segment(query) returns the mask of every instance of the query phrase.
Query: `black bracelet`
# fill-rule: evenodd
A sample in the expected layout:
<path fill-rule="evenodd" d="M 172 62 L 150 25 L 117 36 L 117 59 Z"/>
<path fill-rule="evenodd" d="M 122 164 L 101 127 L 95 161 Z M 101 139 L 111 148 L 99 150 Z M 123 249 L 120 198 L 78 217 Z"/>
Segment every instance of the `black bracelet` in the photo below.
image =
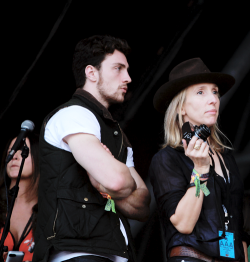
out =
<path fill-rule="evenodd" d="M 189 184 L 188 183 L 186 190 L 190 188 L 190 187 L 194 187 L 195 185 L 195 183 L 193 182 Z M 208 180 L 209 179 L 202 181 L 200 181 L 200 184 L 202 184 Z"/>
<path fill-rule="evenodd" d="M 194 187 L 195 185 L 193 182 L 189 184 L 188 184 L 186 189 L 187 191 L 190 187 Z"/>

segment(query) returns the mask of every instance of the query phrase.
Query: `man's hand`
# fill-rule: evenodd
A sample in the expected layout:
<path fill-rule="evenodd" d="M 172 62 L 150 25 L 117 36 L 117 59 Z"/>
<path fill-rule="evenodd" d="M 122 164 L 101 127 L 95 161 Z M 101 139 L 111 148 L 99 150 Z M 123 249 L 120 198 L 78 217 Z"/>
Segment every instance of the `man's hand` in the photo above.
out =
<path fill-rule="evenodd" d="M 114 158 L 104 145 L 102 145 L 98 139 L 93 135 L 81 133 L 65 136 L 64 140 L 69 146 L 71 150 L 73 155 L 78 163 L 86 170 L 90 178 L 92 185 L 99 191 L 104 193 L 108 193 L 112 198 L 117 199 L 122 199 L 130 195 L 136 188 L 136 184 L 134 179 L 131 175 L 129 168 L 124 164 Z"/>
<path fill-rule="evenodd" d="M 132 176 L 135 180 L 136 181 L 137 189 L 133 191 L 131 195 L 121 200 L 116 199 L 115 204 L 118 210 L 124 215 L 128 218 L 133 219 L 135 219 L 141 221 L 146 221 L 148 217 L 150 212 L 149 208 L 150 200 L 150 195 L 148 190 L 145 184 L 139 175 L 133 167 L 130 167 L 129 169 Z M 98 191 L 102 192 L 100 189 L 100 184 L 90 176 L 89 176 L 92 184 Z M 113 156 L 109 149 L 105 145 L 101 143 L 101 144 L 106 151 L 112 156 Z"/>
<path fill-rule="evenodd" d="M 130 219 L 134 219 L 143 222 L 147 220 L 150 213 L 149 205 L 151 200 L 151 197 L 149 192 L 144 182 L 136 171 L 134 167 L 130 167 L 129 169 L 133 178 L 135 179 L 137 185 L 137 189 L 131 193 L 131 195 L 121 200 L 115 200 L 115 204 L 118 210 L 125 216 Z"/>

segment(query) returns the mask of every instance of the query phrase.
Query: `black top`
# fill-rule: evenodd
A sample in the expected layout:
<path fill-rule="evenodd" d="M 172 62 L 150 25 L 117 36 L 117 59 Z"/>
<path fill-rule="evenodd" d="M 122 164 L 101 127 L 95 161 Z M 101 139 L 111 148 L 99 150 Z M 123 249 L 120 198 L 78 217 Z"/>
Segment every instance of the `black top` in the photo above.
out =
<path fill-rule="evenodd" d="M 166 244 L 166 250 L 167 254 L 171 247 L 183 245 L 191 246 L 208 255 L 216 258 L 220 258 L 219 251 L 219 245 L 218 240 L 206 242 L 208 240 L 218 237 L 218 230 L 221 230 L 224 223 L 221 219 L 224 218 L 224 213 L 222 203 L 230 212 L 229 230 L 235 231 L 235 250 L 236 256 L 234 260 L 244 260 L 244 254 L 242 241 L 248 241 L 248 235 L 243 232 L 243 217 L 242 213 L 243 185 L 236 163 L 232 155 L 228 153 L 222 154 L 226 166 L 229 171 L 230 182 L 229 186 L 230 196 L 229 207 L 226 198 L 226 183 L 222 177 L 215 173 L 214 169 L 210 167 L 210 177 L 206 185 L 210 191 L 210 195 L 204 197 L 203 204 L 200 216 L 194 229 L 191 234 L 181 234 L 172 224 L 169 219 L 174 213 L 179 202 L 186 192 L 191 176 L 194 165 L 191 159 L 186 156 L 183 150 L 177 150 L 170 147 L 166 147 L 158 152 L 153 158 L 150 166 L 149 173 L 150 178 L 156 200 L 160 213 L 160 218 L 163 226 Z"/>

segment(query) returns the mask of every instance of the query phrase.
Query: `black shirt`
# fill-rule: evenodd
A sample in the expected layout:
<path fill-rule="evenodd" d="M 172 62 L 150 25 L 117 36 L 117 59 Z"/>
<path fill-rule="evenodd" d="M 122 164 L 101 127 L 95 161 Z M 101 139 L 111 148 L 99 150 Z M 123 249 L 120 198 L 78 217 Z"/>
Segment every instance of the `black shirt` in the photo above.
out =
<path fill-rule="evenodd" d="M 191 234 L 181 234 L 172 224 L 169 219 L 174 213 L 179 202 L 186 192 L 191 176 L 194 165 L 191 159 L 186 156 L 183 150 L 177 150 L 170 147 L 166 147 L 155 154 L 152 160 L 149 171 L 149 175 L 154 192 L 155 197 L 160 213 L 160 218 L 163 226 L 166 244 L 166 250 L 167 254 L 171 247 L 183 245 L 191 246 L 208 255 L 216 258 L 220 258 L 219 251 L 219 245 L 218 241 L 204 242 L 197 240 L 197 236 L 203 241 L 218 237 L 218 230 L 222 230 L 222 225 L 224 225 L 224 221 L 222 222 L 221 217 L 224 218 L 223 204 L 226 208 L 231 210 L 230 216 L 229 229 L 235 231 L 235 251 L 236 255 L 235 260 L 244 260 L 244 253 L 242 241 L 248 241 L 248 235 L 243 232 L 243 224 L 242 205 L 244 189 L 236 163 L 232 155 L 228 153 L 222 154 L 226 166 L 229 171 L 230 182 L 229 186 L 230 192 L 230 206 L 226 206 L 226 183 L 222 177 L 215 173 L 214 169 L 210 167 L 210 177 L 206 185 L 210 191 L 210 195 L 204 197 L 203 204 L 200 216 L 194 229 Z M 216 201 L 218 204 L 216 208 Z"/>

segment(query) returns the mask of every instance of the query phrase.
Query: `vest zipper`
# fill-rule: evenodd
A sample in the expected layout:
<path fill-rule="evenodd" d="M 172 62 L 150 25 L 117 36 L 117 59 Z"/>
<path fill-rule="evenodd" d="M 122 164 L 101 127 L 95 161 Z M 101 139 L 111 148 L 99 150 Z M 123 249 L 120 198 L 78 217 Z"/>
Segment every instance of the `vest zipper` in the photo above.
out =
<path fill-rule="evenodd" d="M 53 225 L 53 234 L 55 235 L 48 237 L 47 236 L 47 240 L 49 240 L 55 237 L 56 235 L 55 228 L 55 224 L 57 219 L 58 213 L 58 207 L 57 210 Z"/>
<path fill-rule="evenodd" d="M 122 137 L 122 141 L 119 153 L 117 158 L 119 158 L 122 148 L 123 144 L 123 136 L 122 131 L 120 127 L 119 123 L 117 123 L 121 133 Z"/>

